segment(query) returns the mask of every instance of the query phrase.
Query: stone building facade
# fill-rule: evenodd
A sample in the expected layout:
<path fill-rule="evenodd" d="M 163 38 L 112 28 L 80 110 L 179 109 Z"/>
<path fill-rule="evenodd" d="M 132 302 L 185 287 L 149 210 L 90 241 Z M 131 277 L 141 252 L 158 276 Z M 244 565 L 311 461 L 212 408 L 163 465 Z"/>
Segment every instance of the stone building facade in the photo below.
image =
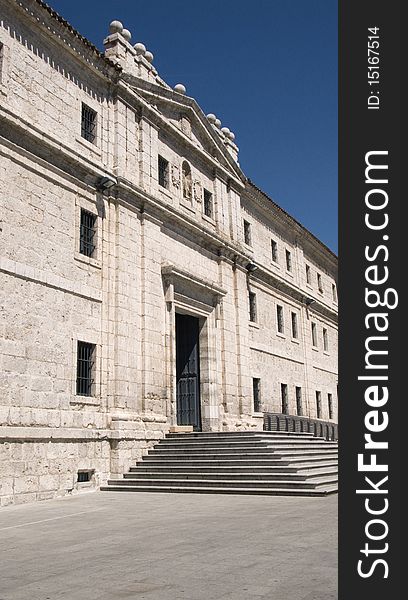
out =
<path fill-rule="evenodd" d="M 337 260 L 333 253 L 254 185 L 240 169 L 234 135 L 212 115 L 205 115 L 180 83 L 173 90 L 159 76 L 143 44 L 130 44 L 130 33 L 118 22 L 111 23 L 103 54 L 41 0 L 0 0 L 0 103 L 1 261 L 0 495 L 2 504 L 48 498 L 105 482 L 109 475 L 120 475 L 171 427 L 190 424 L 201 430 L 261 429 L 264 410 L 337 421 Z"/>

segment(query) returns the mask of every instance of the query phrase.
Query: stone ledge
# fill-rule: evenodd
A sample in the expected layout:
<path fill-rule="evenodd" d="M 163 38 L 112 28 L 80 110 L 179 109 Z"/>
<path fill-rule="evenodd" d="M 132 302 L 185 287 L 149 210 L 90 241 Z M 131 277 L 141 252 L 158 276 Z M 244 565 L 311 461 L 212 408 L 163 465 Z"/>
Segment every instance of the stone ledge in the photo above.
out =
<path fill-rule="evenodd" d="M 150 431 L 121 430 L 111 431 L 113 430 L 77 429 L 65 429 L 41 427 L 20 427 L 4 426 L 0 428 L 0 442 L 18 443 L 42 441 L 49 442 L 91 441 L 128 440 L 148 440 L 159 439 L 159 436 Z"/>

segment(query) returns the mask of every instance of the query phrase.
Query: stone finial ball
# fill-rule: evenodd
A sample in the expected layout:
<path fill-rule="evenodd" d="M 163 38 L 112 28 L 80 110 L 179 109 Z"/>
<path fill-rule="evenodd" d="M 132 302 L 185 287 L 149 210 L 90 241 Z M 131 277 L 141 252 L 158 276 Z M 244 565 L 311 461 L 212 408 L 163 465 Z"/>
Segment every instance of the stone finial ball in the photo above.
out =
<path fill-rule="evenodd" d="M 154 58 L 154 56 L 151 51 L 146 51 L 144 57 L 145 55 L 146 60 L 150 63 L 152 63 Z"/>
<path fill-rule="evenodd" d="M 232 141 L 236 140 L 235 139 L 235 135 L 234 133 L 230 131 L 228 135 L 229 139 Z"/>
<path fill-rule="evenodd" d="M 229 135 L 230 131 L 228 127 L 223 127 L 221 130 L 227 138 L 228 136 L 229 138 Z"/>
<path fill-rule="evenodd" d="M 216 120 L 216 116 L 212 113 L 208 113 L 210 114 L 207 114 L 207 118 L 210 123 L 213 124 L 214 124 Z"/>
<path fill-rule="evenodd" d="M 120 21 L 116 20 L 114 20 L 110 23 L 109 28 L 109 30 L 111 34 L 117 33 L 121 33 L 123 30 L 123 25 Z"/>
<path fill-rule="evenodd" d="M 146 48 L 144 44 L 139 42 L 134 45 L 134 49 L 136 50 L 137 55 L 145 55 L 146 51 Z"/>
<path fill-rule="evenodd" d="M 216 119 L 214 123 L 214 124 L 217 128 L 221 128 L 221 123 L 220 119 L 216 118 Z"/>
<path fill-rule="evenodd" d="M 131 32 L 129 30 L 125 29 L 123 29 L 121 33 L 121 34 L 125 39 L 128 43 L 130 41 L 131 37 Z"/>
<path fill-rule="evenodd" d="M 184 95 L 186 93 L 186 89 L 184 85 L 179 83 L 174 86 L 174 90 L 179 93 Z"/>

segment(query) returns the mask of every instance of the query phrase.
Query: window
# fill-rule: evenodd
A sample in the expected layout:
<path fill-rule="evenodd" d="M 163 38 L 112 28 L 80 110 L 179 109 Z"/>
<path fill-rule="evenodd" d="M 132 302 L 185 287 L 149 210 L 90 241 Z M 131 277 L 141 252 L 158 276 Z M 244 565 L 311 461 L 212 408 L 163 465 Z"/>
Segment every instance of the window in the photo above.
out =
<path fill-rule="evenodd" d="M 322 416 L 321 396 L 321 392 L 320 391 L 316 391 L 316 409 L 317 417 L 319 420 Z"/>
<path fill-rule="evenodd" d="M 272 261 L 276 263 L 278 262 L 277 246 L 277 242 L 275 240 L 271 240 L 271 247 Z"/>
<path fill-rule="evenodd" d="M 4 46 L 0 41 L 0 85 L 2 81 L 3 68 L 4 54 Z"/>
<path fill-rule="evenodd" d="M 318 288 L 319 292 L 323 293 L 323 286 L 321 274 L 317 273 L 317 278 Z"/>
<path fill-rule="evenodd" d="M 281 384 L 281 402 L 282 406 L 281 406 L 283 415 L 284 414 L 289 414 L 288 393 L 288 388 L 287 384 Z"/>
<path fill-rule="evenodd" d="M 95 355 L 95 345 L 81 341 L 78 341 L 77 350 L 77 367 L 76 390 L 76 394 L 84 396 L 94 396 L 94 385 Z"/>
<path fill-rule="evenodd" d="M 257 313 L 256 298 L 256 294 L 253 292 L 249 292 L 249 318 L 251 322 L 256 322 L 257 320 Z"/>
<path fill-rule="evenodd" d="M 284 314 L 283 307 L 279 305 L 277 305 L 277 329 L 279 333 L 283 334 L 284 332 Z"/>
<path fill-rule="evenodd" d="M 248 221 L 244 220 L 244 238 L 245 244 L 250 245 L 252 244 L 251 233 L 251 225 Z"/>
<path fill-rule="evenodd" d="M 192 175 L 190 166 L 185 160 L 182 165 L 182 180 L 183 198 L 187 199 L 191 201 L 192 199 Z"/>
<path fill-rule="evenodd" d="M 297 339 L 298 337 L 298 328 L 297 317 L 297 313 L 293 312 L 292 311 L 291 316 L 292 334 L 292 338 Z"/>
<path fill-rule="evenodd" d="M 205 188 L 203 192 L 204 208 L 204 215 L 210 218 L 213 218 L 213 201 L 212 194 L 206 189 Z"/>
<path fill-rule="evenodd" d="M 328 393 L 328 406 L 329 418 L 331 421 L 334 417 L 333 404 L 333 398 L 331 393 Z"/>
<path fill-rule="evenodd" d="M 311 269 L 309 265 L 306 265 L 306 283 L 310 285 L 311 283 Z"/>
<path fill-rule="evenodd" d="M 301 387 L 297 387 L 295 388 L 296 398 L 296 402 L 297 414 L 298 416 L 302 416 L 303 412 L 302 407 L 302 391 Z"/>
<path fill-rule="evenodd" d="M 288 272 L 291 272 L 292 270 L 292 261 L 291 252 L 288 250 L 286 250 L 286 268 Z"/>
<path fill-rule="evenodd" d="M 95 249 L 96 221 L 98 217 L 94 214 L 87 211 L 88 210 L 81 209 L 80 218 L 80 247 L 79 249 L 80 253 L 86 256 L 91 257 L 94 255 Z"/>
<path fill-rule="evenodd" d="M 334 302 L 337 302 L 337 289 L 335 284 L 332 284 L 332 297 Z"/>
<path fill-rule="evenodd" d="M 159 155 L 158 158 L 158 181 L 160 186 L 164 188 L 168 189 L 169 185 L 169 163 L 166 159 Z"/>
<path fill-rule="evenodd" d="M 312 345 L 315 347 L 317 347 L 317 332 L 316 323 L 311 322 L 312 341 Z"/>
<path fill-rule="evenodd" d="M 260 384 L 260 379 L 258 378 L 253 378 L 253 400 L 254 412 L 261 412 L 261 403 Z"/>
<path fill-rule="evenodd" d="M 324 328 L 323 329 L 323 348 L 325 352 L 328 352 L 329 347 L 328 344 L 328 330 Z"/>
<path fill-rule="evenodd" d="M 81 128 L 81 136 L 89 142 L 94 144 L 96 142 L 97 124 L 97 113 L 92 109 L 83 103 L 82 105 Z"/>

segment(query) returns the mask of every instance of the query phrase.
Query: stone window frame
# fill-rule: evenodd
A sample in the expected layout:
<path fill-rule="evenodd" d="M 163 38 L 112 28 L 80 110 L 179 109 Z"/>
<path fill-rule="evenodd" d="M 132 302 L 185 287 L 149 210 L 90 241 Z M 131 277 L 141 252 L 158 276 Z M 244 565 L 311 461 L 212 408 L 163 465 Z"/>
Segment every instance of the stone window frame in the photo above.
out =
<path fill-rule="evenodd" d="M 328 355 L 329 353 L 329 332 L 327 327 L 322 327 L 322 331 L 323 347 L 324 354 Z"/>
<path fill-rule="evenodd" d="M 100 240 L 102 239 L 102 218 L 99 214 L 96 204 L 96 200 L 92 201 L 82 196 L 77 196 L 75 200 L 75 215 L 74 256 L 74 260 L 87 264 L 100 270 L 102 266 L 101 262 L 102 252 Z M 96 216 L 95 227 L 95 236 L 94 240 L 95 246 L 94 255 L 91 257 L 85 255 L 80 252 L 80 239 L 81 217 L 81 209 L 88 211 Z"/>
<path fill-rule="evenodd" d="M 276 239 L 271 239 L 271 263 L 277 267 L 279 267 L 279 260 L 278 243 Z"/>
<path fill-rule="evenodd" d="M 322 294 L 324 293 L 324 289 L 322 275 L 321 273 L 317 272 L 316 274 L 318 290 L 320 294 Z"/>
<path fill-rule="evenodd" d="M 260 377 L 252 377 L 252 390 L 253 410 L 253 414 L 257 415 L 262 413 L 262 385 Z"/>
<path fill-rule="evenodd" d="M 291 337 L 292 341 L 298 343 L 300 342 L 299 337 L 299 314 L 296 310 L 291 310 Z"/>
<path fill-rule="evenodd" d="M 293 275 L 293 261 L 292 252 L 289 248 L 285 248 L 285 261 L 286 273 L 292 275 Z"/>
<path fill-rule="evenodd" d="M 70 404 L 75 404 L 95 406 L 100 406 L 102 398 L 101 397 L 101 386 L 102 382 L 101 371 L 101 367 L 102 345 L 101 345 L 98 333 L 88 331 L 78 334 L 74 334 L 72 338 L 72 380 Z M 84 396 L 76 394 L 77 388 L 77 376 L 78 342 L 84 342 L 92 344 L 95 346 L 95 381 L 94 385 L 95 389 L 95 393 L 91 396 Z"/>
<path fill-rule="evenodd" d="M 289 391 L 289 387 L 287 383 L 282 383 L 280 384 L 281 394 L 281 408 L 282 414 L 286 414 L 289 415 L 290 413 L 290 408 Z"/>
<path fill-rule="evenodd" d="M 317 331 L 317 324 L 315 321 L 311 321 L 311 329 L 312 345 L 312 349 L 317 351 L 318 350 Z"/>
<path fill-rule="evenodd" d="M 209 220 L 210 222 L 215 223 L 214 215 L 215 211 L 214 200 L 214 194 L 204 186 L 203 185 L 202 198 L 202 204 L 203 210 L 202 215 L 205 220 Z M 211 213 L 210 215 L 206 214 L 205 209 L 206 211 L 206 194 L 208 194 L 210 198 Z"/>
<path fill-rule="evenodd" d="M 276 304 L 276 335 L 283 338 L 286 338 L 285 329 L 285 323 L 284 306 L 281 304 Z"/>
<path fill-rule="evenodd" d="M 244 242 L 246 246 L 251 247 L 252 247 L 252 224 L 247 219 L 243 219 L 243 226 Z"/>
<path fill-rule="evenodd" d="M 334 413 L 333 394 L 329 392 L 327 394 L 328 410 L 329 420 L 334 420 Z"/>
<path fill-rule="evenodd" d="M 336 283 L 333 282 L 332 285 L 332 301 L 337 304 L 338 302 L 338 298 L 337 287 Z"/>
<path fill-rule="evenodd" d="M 322 393 L 320 390 L 316 390 L 315 392 L 316 406 L 316 415 L 317 419 L 322 419 L 323 415 L 322 398 Z"/>
<path fill-rule="evenodd" d="M 249 290 L 248 294 L 249 316 L 249 323 L 252 324 L 257 324 L 258 322 L 258 313 L 257 298 L 257 294 L 253 290 Z"/>
<path fill-rule="evenodd" d="M 298 416 L 304 416 L 303 403 L 303 394 L 302 387 L 300 386 L 295 386 L 295 390 L 296 408 L 296 412 Z M 299 412 L 299 408 L 300 406 L 300 410 Z M 299 389 L 299 394 L 298 392 Z"/>
<path fill-rule="evenodd" d="M 86 95 L 82 96 L 78 96 L 77 101 L 76 137 L 77 142 L 92 152 L 100 157 L 102 156 L 102 138 L 103 124 L 102 105 L 96 100 Z M 96 140 L 92 143 L 87 140 L 81 135 L 82 121 L 82 105 L 85 105 L 96 112 Z"/>

